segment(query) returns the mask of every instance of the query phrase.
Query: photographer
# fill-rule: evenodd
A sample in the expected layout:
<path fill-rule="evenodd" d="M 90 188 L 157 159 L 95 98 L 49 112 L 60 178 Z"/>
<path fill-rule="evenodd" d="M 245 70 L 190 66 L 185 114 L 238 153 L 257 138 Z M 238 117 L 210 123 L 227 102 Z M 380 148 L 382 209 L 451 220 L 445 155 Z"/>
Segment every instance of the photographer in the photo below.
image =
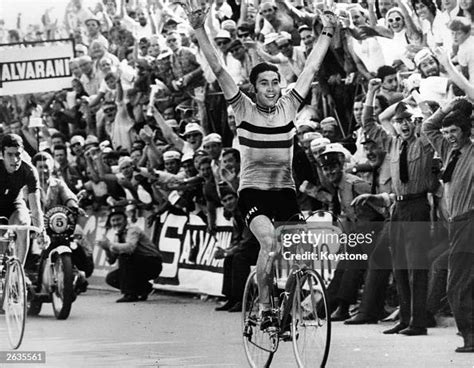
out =
<path fill-rule="evenodd" d="M 157 248 L 142 229 L 129 223 L 125 212 L 122 208 L 114 207 L 109 215 L 106 226 L 115 232 L 115 237 L 113 242 L 106 238 L 98 241 L 97 245 L 103 248 L 106 252 L 108 262 L 112 264 L 118 259 L 119 261 L 119 268 L 109 273 L 106 278 L 106 283 L 113 287 L 121 290 L 123 297 L 117 300 L 118 303 L 127 302 L 145 301 L 152 290 L 152 286 L 148 281 L 158 277 L 162 269 L 162 258 Z"/>

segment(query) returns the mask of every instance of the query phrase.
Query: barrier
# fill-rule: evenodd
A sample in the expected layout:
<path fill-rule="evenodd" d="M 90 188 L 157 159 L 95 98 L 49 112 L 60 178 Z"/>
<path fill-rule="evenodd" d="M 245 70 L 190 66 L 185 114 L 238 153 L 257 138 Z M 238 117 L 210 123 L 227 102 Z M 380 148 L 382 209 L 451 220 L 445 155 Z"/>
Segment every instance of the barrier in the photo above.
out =
<path fill-rule="evenodd" d="M 223 261 L 212 258 L 217 247 L 226 248 L 230 245 L 232 233 L 232 223 L 224 218 L 222 208 L 218 208 L 216 220 L 217 231 L 215 236 L 211 236 L 207 231 L 207 226 L 201 218 L 193 214 L 186 215 L 179 215 L 168 212 L 163 213 L 150 229 L 144 217 L 138 218 L 136 224 L 146 232 L 157 246 L 163 257 L 163 268 L 161 274 L 154 282 L 154 288 L 166 290 L 188 292 L 212 295 L 221 295 L 223 276 Z M 84 234 L 92 245 L 94 243 L 93 254 L 95 267 L 94 272 L 89 281 L 91 287 L 111 289 L 105 282 L 105 276 L 117 266 L 107 264 L 105 251 L 101 248 L 95 246 L 96 241 L 105 236 L 112 240 L 114 236 L 112 231 L 107 232 L 105 228 L 106 215 L 94 214 L 89 217 L 83 227 Z M 337 262 L 323 261 L 317 261 L 312 264 L 323 276 L 327 283 L 332 279 Z M 279 284 L 284 285 L 292 262 L 281 259 L 278 263 L 278 272 Z M 331 253 L 338 253 L 337 247 L 331 250 L 327 244 L 323 244 L 321 249 L 325 249 Z"/>
<path fill-rule="evenodd" d="M 223 272 L 223 260 L 214 260 L 213 255 L 217 247 L 226 248 L 230 245 L 232 233 L 232 223 L 225 219 L 220 208 L 217 213 L 217 231 L 215 236 L 211 236 L 206 230 L 207 226 L 201 218 L 192 214 L 188 216 L 178 215 L 167 212 L 163 213 L 151 228 L 147 227 L 145 218 L 138 218 L 137 225 L 149 235 L 160 251 L 163 257 L 163 269 L 159 278 L 154 281 L 154 288 L 178 291 L 200 293 L 211 295 L 221 295 Z M 93 254 L 95 267 L 94 272 L 89 281 L 91 287 L 109 288 L 105 282 L 105 275 L 116 267 L 107 263 L 105 253 L 102 248 L 95 246 L 96 241 L 105 236 L 111 240 L 113 239 L 113 231 L 106 231 L 105 227 L 106 215 L 94 214 L 89 217 L 84 225 L 84 235 L 93 246 Z"/>

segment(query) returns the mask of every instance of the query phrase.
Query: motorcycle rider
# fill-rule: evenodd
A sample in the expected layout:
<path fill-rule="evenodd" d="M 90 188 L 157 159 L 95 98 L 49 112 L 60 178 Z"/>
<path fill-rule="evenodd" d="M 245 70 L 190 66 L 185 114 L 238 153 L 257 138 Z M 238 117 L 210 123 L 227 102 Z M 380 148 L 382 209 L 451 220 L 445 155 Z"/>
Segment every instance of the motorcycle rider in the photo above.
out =
<path fill-rule="evenodd" d="M 68 207 L 80 215 L 84 215 L 84 211 L 78 206 L 78 198 L 67 185 L 63 179 L 53 176 L 54 164 L 54 159 L 48 152 L 38 152 L 32 159 L 32 163 L 38 171 L 40 186 L 40 200 L 45 213 L 54 206 L 63 205 Z M 92 274 L 93 268 L 92 252 L 84 241 L 86 239 L 77 240 L 78 248 L 73 251 L 72 256 L 73 265 L 80 271 L 76 273 L 74 288 L 78 292 L 85 292 L 88 284 L 86 278 Z M 38 258 L 34 256 L 35 250 L 33 249 L 32 259 Z M 34 260 L 33 262 L 27 262 L 27 265 L 35 264 Z M 78 226 L 76 224 L 76 233 Z"/>

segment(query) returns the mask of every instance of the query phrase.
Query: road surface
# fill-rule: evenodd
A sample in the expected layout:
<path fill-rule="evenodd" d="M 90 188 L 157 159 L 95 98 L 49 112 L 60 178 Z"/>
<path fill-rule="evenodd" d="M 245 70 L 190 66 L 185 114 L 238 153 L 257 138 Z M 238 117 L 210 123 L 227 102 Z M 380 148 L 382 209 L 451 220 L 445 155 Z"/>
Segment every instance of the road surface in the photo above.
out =
<path fill-rule="evenodd" d="M 145 302 L 116 304 L 115 300 L 120 296 L 115 292 L 90 290 L 85 294 L 80 296 L 74 304 L 70 318 L 61 322 L 54 318 L 51 305 L 46 303 L 39 317 L 28 317 L 25 339 L 19 351 L 46 351 L 46 364 L 0 364 L 0 367 L 128 367 L 247 367 L 241 341 L 240 324 L 240 314 L 213 311 L 217 303 L 213 300 L 204 301 L 189 295 L 162 293 L 154 294 Z M 474 354 L 456 354 L 453 349 L 462 343 L 454 327 L 429 329 L 429 335 L 413 337 L 384 335 L 380 332 L 388 327 L 390 323 L 360 326 L 346 326 L 341 323 L 334 323 L 330 356 L 327 367 L 467 367 L 474 368 Z M 271 367 L 295 367 L 290 342 L 281 345 Z M 8 350 L 4 319 L 0 317 L 0 351 Z"/>

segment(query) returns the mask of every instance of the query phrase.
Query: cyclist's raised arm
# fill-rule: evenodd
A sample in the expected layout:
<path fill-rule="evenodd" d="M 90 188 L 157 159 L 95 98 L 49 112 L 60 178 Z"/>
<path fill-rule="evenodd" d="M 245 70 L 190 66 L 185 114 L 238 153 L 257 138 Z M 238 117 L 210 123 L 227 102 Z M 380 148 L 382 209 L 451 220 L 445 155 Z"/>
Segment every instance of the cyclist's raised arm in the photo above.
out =
<path fill-rule="evenodd" d="M 332 39 L 333 36 L 336 30 L 337 17 L 330 11 L 325 11 L 320 17 L 323 24 L 323 29 L 307 60 L 304 69 L 298 78 L 294 89 L 298 94 L 304 98 L 308 93 L 315 74 L 319 69 L 322 63 Z"/>
<path fill-rule="evenodd" d="M 195 36 L 204 55 L 215 75 L 223 92 L 226 99 L 230 99 L 236 96 L 239 90 L 231 76 L 223 66 L 220 61 L 217 53 L 210 41 L 204 27 L 209 7 L 201 8 L 192 7 L 192 0 L 187 0 L 184 7 L 191 25 L 195 31 Z"/>

